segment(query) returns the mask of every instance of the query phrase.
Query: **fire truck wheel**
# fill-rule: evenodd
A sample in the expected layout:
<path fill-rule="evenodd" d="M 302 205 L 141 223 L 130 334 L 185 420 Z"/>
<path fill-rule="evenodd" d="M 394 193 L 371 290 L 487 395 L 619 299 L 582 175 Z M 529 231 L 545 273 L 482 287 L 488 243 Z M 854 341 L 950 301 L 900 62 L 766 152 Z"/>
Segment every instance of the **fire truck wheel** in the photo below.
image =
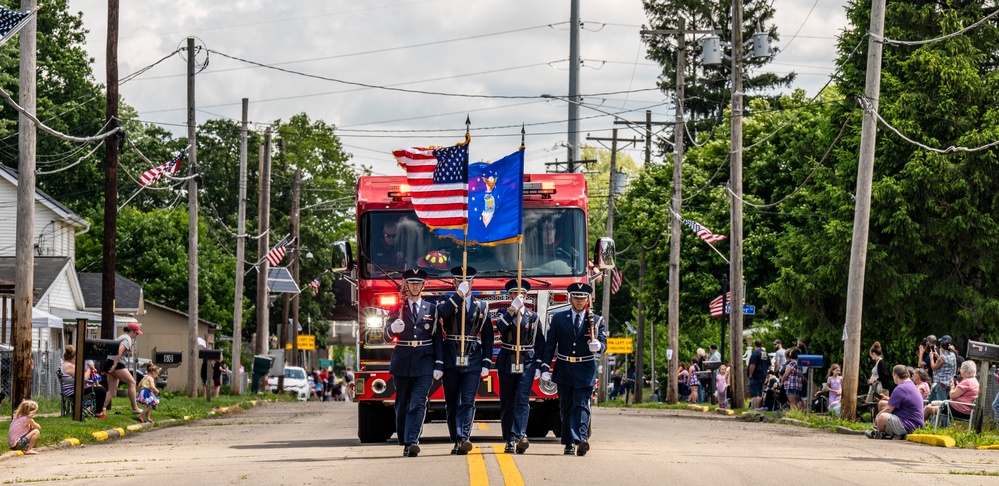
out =
<path fill-rule="evenodd" d="M 358 403 L 358 438 L 363 443 L 369 443 L 384 442 L 388 440 L 395 431 L 395 421 L 394 412 L 392 407 L 388 407 L 379 402 L 371 403 L 363 403 Z"/>

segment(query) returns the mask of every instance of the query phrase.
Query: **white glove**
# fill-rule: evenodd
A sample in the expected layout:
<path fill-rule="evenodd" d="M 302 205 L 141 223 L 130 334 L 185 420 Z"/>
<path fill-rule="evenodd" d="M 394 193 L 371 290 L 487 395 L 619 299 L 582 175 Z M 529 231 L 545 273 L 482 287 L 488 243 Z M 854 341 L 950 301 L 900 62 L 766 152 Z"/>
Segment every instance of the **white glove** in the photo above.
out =
<path fill-rule="evenodd" d="M 470 287 L 468 282 L 467 281 L 463 281 L 458 287 L 457 289 L 461 296 L 464 297 L 468 295 L 469 289 Z"/>
<path fill-rule="evenodd" d="M 404 329 L 404 323 L 405 322 L 400 319 L 396 319 L 391 325 L 391 329 L 393 333 L 401 333 Z"/>
<path fill-rule="evenodd" d="M 511 307 L 512 307 L 517 311 L 519 311 L 524 305 L 524 300 L 522 295 L 518 295 L 511 303 Z"/>
<path fill-rule="evenodd" d="M 600 341 L 596 340 L 592 340 L 588 342 L 589 351 L 594 352 L 599 352 L 601 347 L 601 345 Z"/>
<path fill-rule="evenodd" d="M 539 369 L 535 371 L 534 379 L 535 381 L 539 380 L 542 374 L 540 370 L 541 369 Z"/>
<path fill-rule="evenodd" d="M 432 374 L 433 374 L 433 378 L 436 382 L 436 380 L 440 380 L 443 375 L 443 371 L 439 370 L 434 370 Z"/>
<path fill-rule="evenodd" d="M 549 372 L 544 372 L 542 373 L 541 374 L 541 380 L 545 381 L 546 382 L 550 382 L 551 380 L 551 373 Z"/>
<path fill-rule="evenodd" d="M 482 378 L 486 378 L 489 374 L 489 368 L 484 367 L 482 368 L 481 369 L 480 375 Z"/>

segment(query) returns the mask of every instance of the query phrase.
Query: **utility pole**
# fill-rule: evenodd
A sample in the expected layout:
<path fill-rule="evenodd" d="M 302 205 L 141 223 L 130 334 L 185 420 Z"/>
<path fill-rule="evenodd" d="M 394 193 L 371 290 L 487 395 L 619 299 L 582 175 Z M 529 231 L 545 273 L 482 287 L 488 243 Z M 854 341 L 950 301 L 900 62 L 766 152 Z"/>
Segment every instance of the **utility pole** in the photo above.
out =
<path fill-rule="evenodd" d="M 259 207 L 258 217 L 259 231 L 258 248 L 256 312 L 256 340 L 255 353 L 260 355 L 267 354 L 269 325 L 267 281 L 269 265 L 264 257 L 269 250 L 270 173 L 271 159 L 271 127 L 268 126 L 265 131 L 264 145 L 261 149 L 261 159 L 259 177 Z"/>
<path fill-rule="evenodd" d="M 864 107 L 855 204 L 854 230 L 852 239 L 846 310 L 843 388 L 841 416 L 852 420 L 856 413 L 856 394 L 859 378 L 860 347 L 862 326 L 863 297 L 867 248 L 869 232 L 870 206 L 877 128 L 877 120 L 874 114 L 878 111 L 882 57 L 882 44 L 878 41 L 883 35 L 884 30 L 885 0 L 872 0 L 869 43 L 865 84 Z"/>
<path fill-rule="evenodd" d="M 577 172 L 575 163 L 579 155 L 579 136 L 578 129 L 579 107 L 581 100 L 579 94 L 579 73 L 580 65 L 579 42 L 579 33 L 580 23 L 579 4 L 580 0 L 570 0 L 570 36 L 569 79 L 568 94 L 569 98 L 568 109 L 568 173 Z"/>
<path fill-rule="evenodd" d="M 239 162 L 239 182 L 236 263 L 233 334 L 232 357 L 232 368 L 234 377 L 231 381 L 232 392 L 235 396 L 240 394 L 241 380 L 240 372 L 242 335 L 243 293 L 245 261 L 245 253 L 246 231 L 245 224 L 248 145 L 247 139 L 248 121 L 248 98 L 242 98 L 242 123 Z"/>
<path fill-rule="evenodd" d="M 193 398 L 198 397 L 198 388 L 196 362 L 198 327 L 198 300 L 199 296 L 198 281 L 198 181 L 197 154 L 196 131 L 195 60 L 196 54 L 194 37 L 187 37 L 187 44 L 187 93 L 188 111 L 187 115 L 189 154 L 189 178 L 188 185 L 189 211 L 188 266 L 189 274 L 188 295 L 189 302 L 188 309 L 188 397 Z"/>
<path fill-rule="evenodd" d="M 34 238 L 35 172 L 36 154 L 36 127 L 26 115 L 20 113 L 18 138 L 19 162 L 17 200 L 17 217 L 15 235 L 15 282 L 11 341 L 14 349 L 11 405 L 16 408 L 23 400 L 31 397 L 32 306 L 34 282 L 33 268 L 34 262 L 33 244 Z M 36 115 L 37 16 L 30 19 L 20 32 L 20 70 L 19 83 L 20 103 L 24 110 L 32 115 Z M 22 12 L 36 9 L 37 0 L 21 0 Z"/>
<path fill-rule="evenodd" d="M 618 129 L 614 128 L 611 138 L 587 137 L 587 140 L 602 141 L 611 141 L 611 150 L 609 174 L 609 188 L 607 208 L 608 212 L 605 236 L 613 237 L 614 188 L 616 169 L 616 157 L 618 137 Z M 609 270 L 603 270 L 603 294 L 601 312 L 605 324 L 610 322 L 610 299 L 611 275 Z M 602 372 L 600 381 L 601 385 L 598 393 L 599 401 L 606 401 L 606 394 L 607 358 L 605 352 L 600 358 Z M 642 392 L 642 370 L 636 368 L 635 403 L 640 403 Z M 634 139 L 630 142 L 634 143 Z"/>
<path fill-rule="evenodd" d="M 292 276 L 297 286 L 300 282 L 299 274 L 302 251 L 302 247 L 300 239 L 300 208 L 301 174 L 301 169 L 296 169 L 293 190 L 293 205 L 291 217 L 291 230 L 295 243 L 296 249 L 295 258 L 292 264 Z M 298 339 L 299 309 L 301 292 L 293 298 L 292 307 L 292 364 L 299 367 L 298 352 Z"/>
<path fill-rule="evenodd" d="M 574 160 L 570 160 L 563 162 L 558 161 L 552 162 L 545 162 L 546 169 L 546 173 L 570 173 L 574 172 L 574 168 L 579 165 L 585 166 L 596 162 L 596 159 Z"/>
<path fill-rule="evenodd" d="M 733 404 L 733 408 L 743 408 L 745 393 L 744 364 L 742 360 L 743 324 L 742 305 L 744 301 L 743 282 L 743 254 L 742 159 L 742 112 L 743 108 L 742 89 L 742 27 L 743 21 L 742 0 L 733 0 L 732 17 L 732 60 L 731 145 L 730 182 L 733 195 L 731 199 L 730 272 L 732 284 L 732 296 L 730 306 L 732 310 L 729 315 L 730 325 L 730 362 L 733 370 L 730 396 Z"/>
<path fill-rule="evenodd" d="M 101 335 L 102 339 L 113 339 L 115 330 L 114 318 L 116 290 L 116 244 L 118 189 L 118 133 L 105 142 L 105 199 L 102 256 Z M 119 0 L 108 0 L 106 51 L 106 124 L 109 131 L 115 130 L 118 126 L 118 46 Z"/>

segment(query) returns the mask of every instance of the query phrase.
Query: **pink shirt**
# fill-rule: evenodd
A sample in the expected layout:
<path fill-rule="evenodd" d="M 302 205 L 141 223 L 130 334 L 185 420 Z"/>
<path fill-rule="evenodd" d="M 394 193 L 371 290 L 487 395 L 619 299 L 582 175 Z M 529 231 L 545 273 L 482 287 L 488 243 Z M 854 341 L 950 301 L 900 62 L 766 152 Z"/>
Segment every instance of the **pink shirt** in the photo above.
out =
<path fill-rule="evenodd" d="M 962 380 L 957 384 L 956 389 L 964 390 L 963 394 L 954 401 L 950 402 L 952 409 L 963 414 L 970 415 L 971 411 L 970 404 L 974 402 L 977 397 L 979 390 L 979 383 L 977 379 L 973 377 Z"/>
<path fill-rule="evenodd" d="M 716 380 L 716 387 L 717 391 L 722 392 L 726 391 L 727 385 L 727 381 L 724 374 L 718 374 Z"/>
<path fill-rule="evenodd" d="M 14 447 L 20 438 L 28 434 L 31 430 L 32 418 L 25 416 L 14 418 L 9 428 L 8 437 L 8 443 L 9 447 Z"/>
<path fill-rule="evenodd" d="M 930 392 L 930 388 L 929 384 L 925 382 L 921 382 L 917 387 L 923 399 L 926 400 Z"/>

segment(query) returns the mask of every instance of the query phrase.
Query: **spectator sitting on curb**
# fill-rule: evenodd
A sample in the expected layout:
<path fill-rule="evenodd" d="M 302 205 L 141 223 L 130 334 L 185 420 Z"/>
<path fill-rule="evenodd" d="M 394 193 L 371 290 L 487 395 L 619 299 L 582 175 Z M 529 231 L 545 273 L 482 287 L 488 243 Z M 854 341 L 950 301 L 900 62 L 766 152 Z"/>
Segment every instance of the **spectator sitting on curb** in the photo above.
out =
<path fill-rule="evenodd" d="M 908 370 L 905 365 L 896 365 L 893 369 L 893 380 L 896 386 L 884 409 L 878 414 L 875 420 L 875 428 L 864 433 L 869 439 L 888 439 L 901 438 L 924 425 L 922 400 L 917 388 L 910 378 Z"/>
<path fill-rule="evenodd" d="M 29 400 L 23 400 L 15 412 L 8 431 L 8 445 L 12 451 L 21 451 L 26 455 L 30 455 L 39 454 L 33 448 L 40 435 L 40 427 L 33 419 L 38 409 L 38 405 L 35 401 Z"/>

